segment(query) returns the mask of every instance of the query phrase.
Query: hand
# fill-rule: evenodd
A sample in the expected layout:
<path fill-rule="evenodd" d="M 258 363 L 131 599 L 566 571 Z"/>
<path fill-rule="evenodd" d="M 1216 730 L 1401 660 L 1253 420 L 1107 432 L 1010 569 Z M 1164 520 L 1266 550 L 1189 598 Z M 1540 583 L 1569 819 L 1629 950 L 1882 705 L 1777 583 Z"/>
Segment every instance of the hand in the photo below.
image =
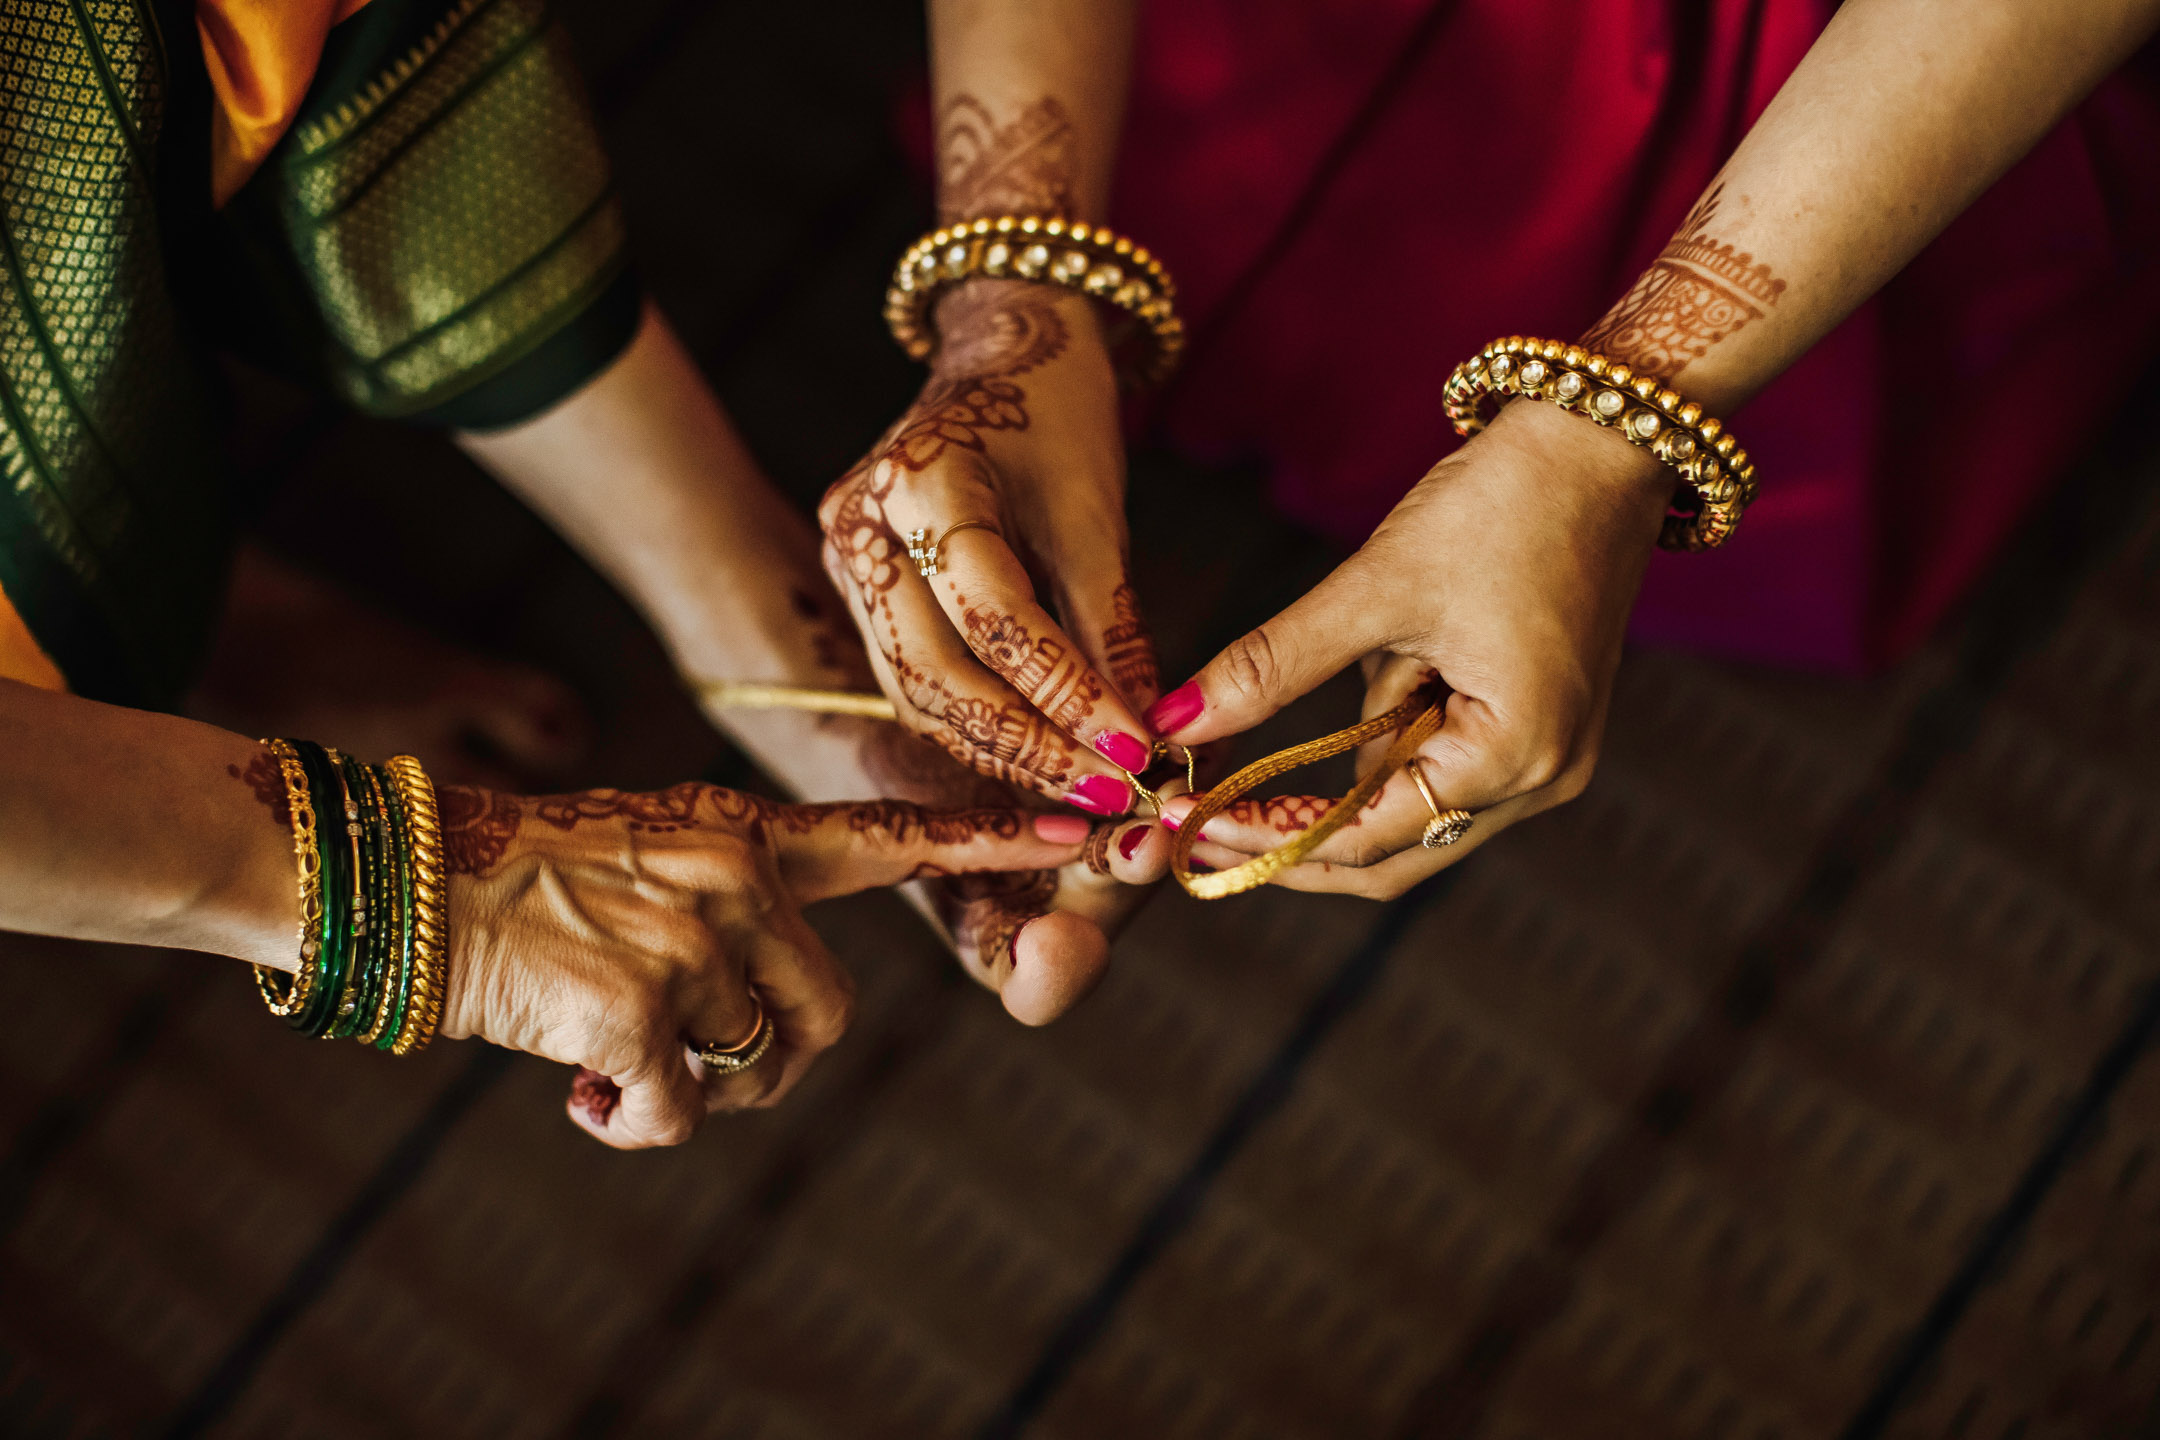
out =
<path fill-rule="evenodd" d="M 1364 812 L 1274 882 L 1294 888 L 1392 898 L 1521 819 L 1579 795 L 1594 768 L 1628 616 L 1672 489 L 1668 470 L 1618 437 L 1545 405 L 1521 401 L 1417 484 L 1358 552 L 1281 615 L 1234 643 L 1150 711 L 1149 720 L 1178 743 L 1199 743 L 1248 729 L 1356 660 L 1367 662 L 1366 716 L 1382 713 L 1437 677 L 1449 687 L 1444 724 L 1416 759 L 1442 808 L 1470 809 L 1476 819 L 1461 843 L 1435 850 L 1419 844 L 1431 813 L 1407 772 L 1392 777 Z M 1285 842 L 1330 808 L 1323 797 L 1242 799 L 1208 822 L 1193 856 L 1225 869 Z M 1361 770 L 1376 762 L 1384 741 L 1361 753 Z M 1170 808 L 1175 820 L 1192 808 L 1183 800 Z"/>
<path fill-rule="evenodd" d="M 1128 578 L 1114 378 L 1090 302 L 1023 282 L 977 279 L 939 300 L 936 316 L 941 340 L 930 381 L 916 402 L 866 459 L 831 489 L 820 507 L 826 566 L 868 644 L 878 681 L 906 724 L 976 771 L 1106 817 L 1126 814 L 1135 799 L 1124 772 L 1146 768 L 1152 738 L 1136 713 L 1158 690 L 1154 656 Z M 908 556 L 907 535 L 917 530 L 939 545 L 939 574 L 925 579 Z M 1039 580 L 1057 615 L 1037 600 Z"/>
<path fill-rule="evenodd" d="M 649 794 L 599 790 L 536 799 L 449 786 L 440 791 L 452 950 L 442 1029 L 587 1068 L 569 1106 L 573 1120 L 610 1145 L 627 1148 L 681 1143 L 709 1111 L 775 1103 L 846 1029 L 853 984 L 802 918 L 798 904 L 918 877 L 1057 866 L 1074 858 L 1079 846 L 1043 837 L 1028 816 L 1008 808 L 939 815 L 899 802 L 813 806 L 782 805 L 696 782 Z M 729 1045 L 751 1034 L 759 1004 L 776 1028 L 771 1050 L 756 1066 L 729 1076 L 708 1075 L 689 1049 L 695 1041 Z"/>

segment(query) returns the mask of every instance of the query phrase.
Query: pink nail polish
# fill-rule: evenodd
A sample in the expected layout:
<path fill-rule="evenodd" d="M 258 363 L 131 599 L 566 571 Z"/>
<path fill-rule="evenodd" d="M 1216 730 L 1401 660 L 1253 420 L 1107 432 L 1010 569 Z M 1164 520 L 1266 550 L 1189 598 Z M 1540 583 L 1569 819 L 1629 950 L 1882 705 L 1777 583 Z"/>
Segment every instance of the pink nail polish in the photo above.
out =
<path fill-rule="evenodd" d="M 1094 748 L 1113 763 L 1128 771 L 1137 773 L 1146 769 L 1151 761 L 1151 748 L 1135 737 L 1117 731 L 1106 731 L 1094 740 Z"/>
<path fill-rule="evenodd" d="M 1123 815 L 1131 808 L 1132 793 L 1127 783 L 1104 776 L 1087 776 L 1077 783 L 1067 798 L 1068 802 L 1093 813 L 1108 817 Z"/>
<path fill-rule="evenodd" d="M 1086 840 L 1092 828 L 1089 822 L 1079 817 L 1061 814 L 1044 814 L 1033 817 L 1033 829 L 1038 838 L 1048 843 L 1062 845 L 1080 844 Z"/>
<path fill-rule="evenodd" d="M 1178 831 L 1180 827 L 1179 820 L 1175 817 L 1166 813 L 1161 818 L 1161 823 L 1167 829 L 1173 832 Z"/>
<path fill-rule="evenodd" d="M 1135 825 L 1118 841 L 1118 848 L 1121 856 L 1129 862 L 1146 839 L 1149 827 L 1142 825 Z"/>
<path fill-rule="evenodd" d="M 1157 735 L 1168 736 L 1183 728 L 1199 716 L 1205 708 L 1205 700 L 1197 683 L 1189 681 L 1161 698 L 1144 713 L 1143 720 Z"/>

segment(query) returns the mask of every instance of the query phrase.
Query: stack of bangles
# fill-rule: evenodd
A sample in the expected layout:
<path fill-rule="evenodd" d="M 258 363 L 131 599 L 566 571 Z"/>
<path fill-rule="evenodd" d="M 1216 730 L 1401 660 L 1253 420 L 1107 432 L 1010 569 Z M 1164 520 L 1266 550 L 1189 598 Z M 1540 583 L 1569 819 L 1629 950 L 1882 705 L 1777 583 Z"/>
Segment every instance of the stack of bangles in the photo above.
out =
<path fill-rule="evenodd" d="M 298 966 L 293 976 L 258 965 L 257 984 L 268 1008 L 306 1036 L 350 1039 L 404 1056 L 425 1047 L 439 1026 L 446 989 L 443 854 L 433 786 L 415 758 L 402 755 L 377 768 L 310 742 L 275 739 L 262 742 L 277 762 L 286 787 L 301 898 Z"/>

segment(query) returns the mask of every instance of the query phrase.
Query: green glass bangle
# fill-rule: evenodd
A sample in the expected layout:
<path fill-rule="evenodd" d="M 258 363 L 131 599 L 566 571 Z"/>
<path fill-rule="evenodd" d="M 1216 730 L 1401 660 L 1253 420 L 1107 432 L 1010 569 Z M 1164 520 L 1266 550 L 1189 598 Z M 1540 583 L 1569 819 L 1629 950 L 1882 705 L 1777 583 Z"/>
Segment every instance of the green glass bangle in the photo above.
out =
<path fill-rule="evenodd" d="M 332 1038 L 355 1038 L 372 1026 L 374 993 L 380 978 L 378 934 L 380 911 L 376 903 L 380 886 L 380 846 L 374 829 L 372 802 L 364 766 L 350 755 L 341 757 L 340 777 L 349 806 L 349 839 L 358 877 L 352 923 L 353 957 L 346 994 L 331 1032 Z"/>
<path fill-rule="evenodd" d="M 318 842 L 322 857 L 323 917 L 316 983 L 308 1005 L 293 1020 L 294 1028 L 314 1039 L 325 1035 L 336 1017 L 349 960 L 350 916 L 354 881 L 343 829 L 344 805 L 330 759 L 320 745 L 298 740 L 294 745 L 308 778 L 311 797 L 318 816 Z"/>
<path fill-rule="evenodd" d="M 386 784 L 378 767 L 363 766 L 375 859 L 375 883 L 370 894 L 370 924 L 373 947 L 373 964 L 365 1021 L 356 1037 L 364 1044 L 378 1044 L 387 1027 L 398 981 L 398 953 L 402 946 L 402 927 L 397 894 L 398 866 Z"/>
<path fill-rule="evenodd" d="M 325 1031 L 325 1038 L 348 1038 L 353 1034 L 359 1005 L 359 991 L 364 980 L 367 956 L 367 861 L 362 842 L 364 825 L 359 805 L 350 783 L 351 758 L 331 750 L 332 776 L 341 817 L 343 855 L 351 872 L 346 931 L 346 965 L 335 1008 Z"/>

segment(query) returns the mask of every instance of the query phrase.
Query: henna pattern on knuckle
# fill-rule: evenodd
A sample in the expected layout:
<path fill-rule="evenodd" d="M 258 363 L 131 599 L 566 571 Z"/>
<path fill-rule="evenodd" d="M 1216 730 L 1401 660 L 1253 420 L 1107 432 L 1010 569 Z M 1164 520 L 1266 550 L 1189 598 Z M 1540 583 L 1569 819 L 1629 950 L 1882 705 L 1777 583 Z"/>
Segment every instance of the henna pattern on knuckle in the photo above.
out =
<path fill-rule="evenodd" d="M 619 1085 L 612 1078 L 582 1066 L 577 1072 L 572 1084 L 571 1103 L 584 1112 L 594 1125 L 605 1127 L 620 1104 L 622 1095 Z"/>
<path fill-rule="evenodd" d="M 1023 108 L 1010 124 L 1000 127 L 987 106 L 974 95 L 962 93 L 947 102 L 937 123 L 939 214 L 941 223 L 1005 213 L 1068 216 L 1074 211 L 1073 127 L 1066 110 L 1054 97 L 1046 96 Z"/>
<path fill-rule="evenodd" d="M 1050 637 L 1036 637 L 1019 618 L 978 606 L 963 610 L 963 633 L 971 649 L 1059 729 L 1071 733 L 1089 718 L 1103 697 L 1103 685 L 1081 657 L 1070 653 L 1066 645 Z"/>
<path fill-rule="evenodd" d="M 1115 826 L 1110 823 L 1096 826 L 1091 830 L 1080 857 L 1090 872 L 1098 876 L 1108 877 L 1111 873 L 1109 857 L 1112 836 Z"/>
<path fill-rule="evenodd" d="M 1110 677 L 1127 702 L 1143 704 L 1157 696 L 1160 689 L 1159 667 L 1152 637 L 1142 616 L 1137 591 L 1130 582 L 1120 583 L 1113 595 L 1113 624 L 1102 633 L 1103 649 L 1110 668 Z"/>
<path fill-rule="evenodd" d="M 280 765 L 267 749 L 259 749 L 245 768 L 229 763 L 226 768 L 228 775 L 246 785 L 256 799 L 269 813 L 274 824 L 281 830 L 290 831 L 292 823 L 288 791 Z"/>
<path fill-rule="evenodd" d="M 956 945 L 963 954 L 972 951 L 978 964 L 987 970 L 1014 963 L 1013 944 L 1021 928 L 1050 909 L 1058 887 L 1056 871 L 1044 870 L 956 877 L 948 887 L 957 911 L 957 919 L 952 922 Z"/>
<path fill-rule="evenodd" d="M 1637 373 L 1669 383 L 1692 362 L 1774 306 L 1787 286 L 1769 267 L 1709 234 L 1726 187 L 1720 181 L 1698 204 L 1674 238 L 1617 305 L 1582 338 L 1583 346 L 1625 363 Z"/>

